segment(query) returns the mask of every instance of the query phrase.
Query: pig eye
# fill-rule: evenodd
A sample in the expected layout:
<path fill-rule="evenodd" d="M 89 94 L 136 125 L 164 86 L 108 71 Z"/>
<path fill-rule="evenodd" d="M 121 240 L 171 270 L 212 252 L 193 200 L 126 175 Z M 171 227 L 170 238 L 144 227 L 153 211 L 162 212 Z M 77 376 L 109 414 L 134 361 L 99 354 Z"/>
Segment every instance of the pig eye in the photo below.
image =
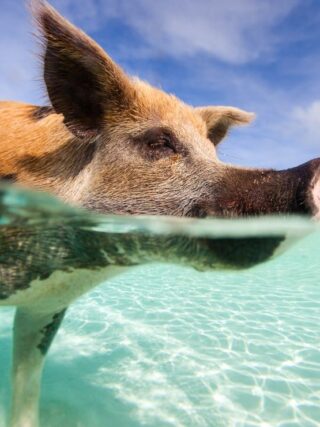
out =
<path fill-rule="evenodd" d="M 176 153 L 176 151 L 172 141 L 170 135 L 168 135 L 162 134 L 164 135 L 160 135 L 155 139 L 150 141 L 148 145 L 151 150 L 156 153 L 164 155 L 168 155 Z"/>
<path fill-rule="evenodd" d="M 140 154 L 146 159 L 150 161 L 156 161 L 162 158 L 168 157 L 177 153 L 178 152 L 177 148 L 178 144 L 176 137 L 174 135 L 168 128 L 153 128 L 149 129 L 142 134 L 134 137 L 132 141 L 134 145 L 139 151 Z"/>

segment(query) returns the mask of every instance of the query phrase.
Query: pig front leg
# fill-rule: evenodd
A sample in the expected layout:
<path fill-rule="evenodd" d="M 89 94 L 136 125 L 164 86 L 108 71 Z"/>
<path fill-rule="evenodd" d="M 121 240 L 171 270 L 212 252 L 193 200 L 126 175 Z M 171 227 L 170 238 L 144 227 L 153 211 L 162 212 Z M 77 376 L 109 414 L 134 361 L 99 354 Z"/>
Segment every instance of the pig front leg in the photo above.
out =
<path fill-rule="evenodd" d="M 10 427 L 39 427 L 38 413 L 41 379 L 45 356 L 58 329 L 64 316 L 66 310 L 55 311 L 49 310 L 39 311 L 42 307 L 18 307 L 15 315 L 14 330 L 13 364 L 12 375 L 12 397 L 11 410 Z"/>

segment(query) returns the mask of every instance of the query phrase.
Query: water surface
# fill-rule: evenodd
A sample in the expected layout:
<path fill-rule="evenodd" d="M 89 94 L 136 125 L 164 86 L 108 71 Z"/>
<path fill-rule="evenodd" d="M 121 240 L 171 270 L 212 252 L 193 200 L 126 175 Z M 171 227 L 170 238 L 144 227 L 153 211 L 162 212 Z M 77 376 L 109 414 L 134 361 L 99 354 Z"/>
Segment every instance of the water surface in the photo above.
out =
<path fill-rule="evenodd" d="M 200 272 L 188 266 L 154 263 L 135 267 L 96 288 L 73 304 L 68 313 L 49 354 L 44 374 L 41 417 L 43 427 L 160 427 L 164 426 L 217 427 L 318 426 L 320 422 L 320 282 L 320 230 L 312 221 L 299 218 L 266 218 L 243 221 L 189 221 L 153 218 L 143 219 L 92 216 L 66 207 L 44 196 L 3 190 L 1 219 L 3 227 L 11 223 L 46 224 L 87 221 L 86 225 L 104 233 L 144 232 L 159 236 L 169 233 L 215 238 L 264 237 L 285 235 L 296 241 L 282 254 L 256 267 L 239 271 L 216 271 Z M 0 308 L 0 426 L 3 427 L 8 399 L 11 335 L 13 308 Z"/>

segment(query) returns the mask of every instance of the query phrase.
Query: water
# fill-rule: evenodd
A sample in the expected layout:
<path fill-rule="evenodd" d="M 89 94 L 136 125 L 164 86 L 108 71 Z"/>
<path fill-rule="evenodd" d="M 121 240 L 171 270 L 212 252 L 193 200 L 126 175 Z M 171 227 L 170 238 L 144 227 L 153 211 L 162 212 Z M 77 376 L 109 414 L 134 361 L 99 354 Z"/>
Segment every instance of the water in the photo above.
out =
<path fill-rule="evenodd" d="M 3 222 L 22 220 L 31 224 L 88 221 L 87 225 L 104 233 L 142 231 L 159 236 L 172 232 L 200 237 L 264 236 L 285 234 L 298 241 L 277 257 L 252 268 L 239 271 L 197 271 L 187 266 L 153 263 L 135 267 L 81 297 L 70 309 L 49 354 L 44 374 L 41 407 L 42 427 L 163 427 L 167 426 L 214 427 L 320 426 L 320 289 L 319 284 L 320 262 L 320 231 L 311 221 L 299 218 L 265 219 L 242 221 L 177 221 L 153 219 L 102 218 L 77 212 L 40 196 L 8 191 L 3 198 Z M 0 426 L 3 427 L 8 399 L 11 334 L 13 312 L 12 308 L 0 308 L 0 315 L 0 403 Z"/>

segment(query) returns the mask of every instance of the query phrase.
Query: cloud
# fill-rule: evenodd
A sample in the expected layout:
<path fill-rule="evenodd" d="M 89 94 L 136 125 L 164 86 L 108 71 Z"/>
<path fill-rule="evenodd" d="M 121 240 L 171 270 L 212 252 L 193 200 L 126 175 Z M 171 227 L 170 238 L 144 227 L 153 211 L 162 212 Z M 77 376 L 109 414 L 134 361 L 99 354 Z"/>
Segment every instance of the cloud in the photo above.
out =
<path fill-rule="evenodd" d="M 255 0 L 208 0 L 162 0 L 161 4 L 147 0 L 109 0 L 105 1 L 97 0 L 85 0 L 85 4 L 76 3 L 72 0 L 54 0 L 53 4 L 76 21 L 85 25 L 87 29 L 97 29 L 103 25 L 105 19 L 118 18 L 140 34 L 145 43 L 150 48 L 148 52 L 150 56 L 161 53 L 178 57 L 194 55 L 200 53 L 204 53 L 229 63 L 246 63 L 270 53 L 279 41 L 274 35 L 273 29 L 298 5 L 298 0 L 284 0 L 277 2 L 270 0 L 259 1 Z"/>
<path fill-rule="evenodd" d="M 269 55 L 276 47 L 278 38 L 273 35 L 272 29 L 277 25 L 294 9 L 298 0 L 285 0 L 278 2 L 267 0 L 260 2 L 253 0 L 226 0 L 222 2 L 218 0 L 162 0 L 160 4 L 144 0 L 85 0 L 78 2 L 71 0 L 52 0 L 51 3 L 62 13 L 89 32 L 103 32 L 113 19 L 118 19 L 121 24 L 126 25 L 135 33 L 140 35 L 139 43 L 133 47 L 130 39 L 124 46 L 115 46 L 125 63 L 127 58 L 134 61 L 139 56 L 146 58 L 161 56 L 179 58 L 185 61 L 192 55 L 203 54 L 230 63 L 246 63 Z M 38 51 L 32 35 L 31 19 L 22 1 L 3 0 L 1 7 L 0 24 L 1 31 L 0 44 L 0 53 L 3 60 L 0 64 L 0 82 L 1 98 L 12 99 L 25 99 L 31 102 L 41 102 L 41 86 L 34 81 L 39 75 L 40 68 L 33 53 Z"/>
<path fill-rule="evenodd" d="M 292 119 L 295 123 L 295 128 L 298 128 L 302 141 L 308 144 L 320 147 L 320 100 L 315 100 L 310 104 L 304 107 L 296 107 L 293 111 L 292 115 Z"/>
<path fill-rule="evenodd" d="M 319 155 L 320 124 L 318 119 L 320 83 L 317 70 L 320 63 L 318 51 L 318 9 L 309 11 L 301 0 L 284 0 L 277 2 L 273 0 L 163 0 L 159 3 L 147 0 L 49 0 L 59 11 L 90 34 L 104 46 L 108 45 L 107 51 L 132 74 L 136 74 L 169 91 L 175 93 L 187 102 L 195 105 L 208 104 L 226 104 L 238 106 L 258 113 L 257 122 L 251 127 L 234 131 L 220 149 L 227 154 L 225 159 L 241 164 L 282 167 Z M 32 34 L 31 20 L 23 0 L 1 0 L 0 29 L 0 99 L 15 99 L 43 105 L 43 86 L 35 79 L 41 76 L 41 68 L 34 53 L 38 50 Z M 305 38 L 307 49 L 301 48 Z"/>
<path fill-rule="evenodd" d="M 192 0 L 162 0 L 160 8 L 157 3 L 144 0 L 138 0 L 128 3 L 121 2 L 127 6 L 122 8 L 126 21 L 131 25 L 147 40 L 154 49 L 159 49 L 169 54 L 181 56 L 205 53 L 226 62 L 235 63 L 244 63 L 255 59 L 268 52 L 277 41 L 272 34 L 272 28 L 288 15 L 293 8 L 297 4 L 296 0 L 287 0 L 279 2 L 268 0 L 261 2 L 254 0 L 224 0 L 201 0 L 196 2 Z"/>

